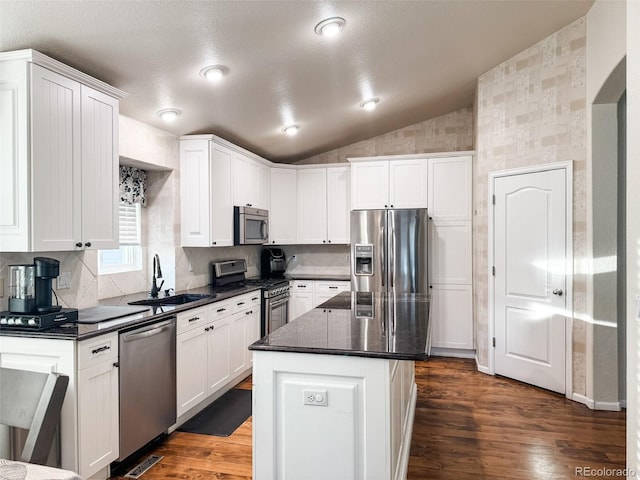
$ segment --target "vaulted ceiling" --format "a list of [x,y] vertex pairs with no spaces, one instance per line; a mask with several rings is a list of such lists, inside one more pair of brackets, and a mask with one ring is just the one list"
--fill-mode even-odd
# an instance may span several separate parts
[[[585,14],[593,0],[490,0],[270,1],[145,1],[141,0],[49,1],[0,0],[0,51],[32,48],[83,71],[129,93],[121,102],[121,113],[175,134],[214,133],[273,161],[291,162],[473,105],[476,77]],[[323,19],[336,16],[345,19],[345,26],[338,36],[327,38],[314,33],[314,27]],[[212,83],[199,75],[204,66],[224,64],[227,73],[220,82]],[[181,115],[170,124],[158,118],[158,110],[176,108]],[[376,110],[366,111],[359,104],[371,96],[379,99]],[[300,127],[296,136],[287,136],[281,129],[292,123]]]

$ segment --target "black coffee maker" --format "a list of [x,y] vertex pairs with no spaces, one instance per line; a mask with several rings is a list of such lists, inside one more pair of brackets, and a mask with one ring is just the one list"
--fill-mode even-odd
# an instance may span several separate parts
[[34,264],[9,265],[9,312],[14,313],[39,314],[57,312],[62,308],[58,305],[52,305],[52,280],[59,276],[59,261],[48,257],[34,257]]
[[279,248],[267,247],[262,250],[261,255],[261,276],[264,278],[279,278],[284,276],[286,265],[286,258],[283,250]]

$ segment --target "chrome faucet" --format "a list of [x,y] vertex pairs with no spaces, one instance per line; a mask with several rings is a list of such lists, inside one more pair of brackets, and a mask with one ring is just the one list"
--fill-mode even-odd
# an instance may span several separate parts
[[163,279],[159,286],[157,284],[157,279],[162,277],[162,273],[160,263],[159,255],[155,253],[153,260],[153,271],[152,284],[151,289],[149,295],[152,298],[157,298],[160,291],[164,283]]

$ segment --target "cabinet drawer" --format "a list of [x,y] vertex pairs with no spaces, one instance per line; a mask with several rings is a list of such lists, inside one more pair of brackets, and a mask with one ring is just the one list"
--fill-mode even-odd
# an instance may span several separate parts
[[244,310],[251,307],[259,306],[261,301],[261,293],[258,289],[258,291],[252,292],[234,297],[231,300],[232,309],[233,313]]
[[313,292],[313,281],[301,280],[296,280],[292,282],[292,292]]
[[201,307],[182,312],[177,314],[177,322],[176,333],[179,334],[189,331],[205,324],[209,321],[209,312],[207,307]]
[[98,337],[78,343],[78,369],[81,370],[97,365],[103,362],[112,361],[117,361],[118,355],[118,335],[115,331],[114,333]]
[[209,306],[210,312],[210,316],[211,320],[215,320],[231,315],[234,311],[235,304],[232,299],[227,299],[227,300],[214,303]]
[[329,282],[323,281],[315,281],[315,293],[329,293],[333,292],[337,294],[337,293],[350,290],[350,282],[346,281]]

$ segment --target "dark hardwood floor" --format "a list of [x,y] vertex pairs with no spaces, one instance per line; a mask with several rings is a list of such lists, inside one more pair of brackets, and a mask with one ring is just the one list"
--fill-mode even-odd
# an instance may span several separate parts
[[[596,476],[598,469],[623,469],[625,465],[625,412],[593,411],[562,396],[508,379],[477,373],[474,361],[448,358],[437,358],[416,364],[416,379],[418,395],[408,474],[408,479],[561,479],[580,478],[575,468],[581,468],[593,478],[622,478],[613,474]],[[152,453],[164,456],[163,460],[142,476],[142,480],[177,479],[221,479],[228,480],[251,479],[251,417],[228,438],[175,432]],[[250,378],[236,388],[251,388]]]

